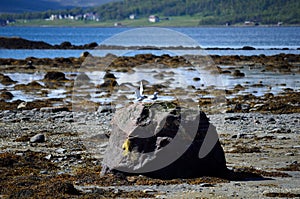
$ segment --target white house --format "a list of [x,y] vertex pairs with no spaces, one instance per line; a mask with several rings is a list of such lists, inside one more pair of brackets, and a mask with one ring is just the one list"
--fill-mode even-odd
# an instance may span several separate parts
[[150,15],[148,19],[150,23],[151,22],[154,23],[159,22],[159,17],[155,15]]
[[137,18],[138,17],[134,14],[131,14],[129,17],[129,19],[133,20]]

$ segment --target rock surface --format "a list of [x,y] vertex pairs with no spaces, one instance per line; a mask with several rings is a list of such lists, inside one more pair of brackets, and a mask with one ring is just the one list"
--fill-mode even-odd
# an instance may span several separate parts
[[[220,144],[215,127],[210,123],[204,112],[182,108],[170,104],[160,103],[159,102],[152,104],[136,103],[122,109],[118,110],[113,119],[112,126],[112,132],[106,154],[104,155],[103,165],[107,170],[102,172],[112,171],[116,171],[128,174],[143,174],[152,177],[165,179],[176,178],[187,178],[207,175],[212,176],[222,175],[227,170],[224,152]],[[203,150],[202,145],[208,149],[207,153],[202,156],[204,157],[199,157],[199,150]],[[206,136],[214,139],[212,140],[207,140]]]

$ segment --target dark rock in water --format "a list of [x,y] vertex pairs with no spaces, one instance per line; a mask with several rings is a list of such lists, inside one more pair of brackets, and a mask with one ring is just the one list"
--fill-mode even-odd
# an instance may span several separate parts
[[13,99],[14,95],[11,93],[5,90],[4,91],[0,93],[0,99],[9,100]]
[[93,43],[86,44],[82,47],[85,49],[92,49],[97,47],[99,45],[95,42],[91,42]]
[[235,70],[233,73],[233,76],[239,77],[243,77],[246,75],[239,70]]
[[45,76],[44,75],[44,80],[53,81],[62,81],[67,80],[64,73],[62,72],[47,72]]
[[17,37],[0,37],[0,48],[13,49],[50,49],[54,48],[49,44],[42,41],[32,41]]
[[100,86],[100,88],[105,88],[109,90],[110,90],[114,89],[112,88],[118,85],[117,81],[115,80],[117,79],[113,73],[107,72],[106,73],[103,78],[104,80],[104,84],[103,82]]
[[63,42],[60,44],[60,48],[63,49],[69,49],[73,46],[72,45],[70,42],[66,41],[64,42]]
[[16,81],[14,81],[8,76],[0,73],[0,83],[4,85],[10,85],[16,83]]
[[119,172],[128,175],[135,175],[142,174],[151,177],[164,179],[197,177],[202,176],[216,176],[224,174],[227,170],[224,152],[220,144],[215,127],[210,123],[204,112],[180,107],[170,102],[158,102],[153,104],[136,103],[118,110],[115,114],[112,123],[112,131],[106,153],[103,160],[103,167],[102,174],[109,172]]
[[115,75],[113,73],[107,72],[106,72],[103,78],[104,80],[111,79],[116,79]]
[[244,50],[257,50],[253,47],[249,46],[245,46],[241,49]]
[[30,138],[30,142],[34,143],[38,143],[45,142],[45,138],[44,134],[38,134]]
[[83,52],[80,56],[80,57],[84,57],[85,58],[89,56],[93,56],[87,51]]

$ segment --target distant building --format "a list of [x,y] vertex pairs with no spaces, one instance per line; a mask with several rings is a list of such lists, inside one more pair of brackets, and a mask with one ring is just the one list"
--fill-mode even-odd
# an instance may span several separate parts
[[150,21],[148,22],[155,23],[160,21],[158,20],[160,20],[158,16],[154,15],[150,15],[148,19]]
[[117,22],[113,24],[115,25],[113,26],[117,27],[122,26],[122,23],[118,22]]
[[260,24],[258,22],[254,21],[246,21],[245,20],[244,25],[249,26],[257,26]]
[[283,22],[279,22],[278,21],[277,26],[282,26],[283,24]]
[[135,14],[131,14],[129,17],[129,19],[133,20],[138,18],[137,17]]

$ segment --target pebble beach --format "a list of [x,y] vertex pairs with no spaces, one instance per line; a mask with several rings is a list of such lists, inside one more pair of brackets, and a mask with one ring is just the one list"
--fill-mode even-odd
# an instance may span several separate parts
[[[166,180],[154,179],[143,176],[121,176],[109,175],[101,176],[101,163],[111,132],[110,122],[114,114],[114,108],[98,99],[102,96],[93,97],[84,92],[85,100],[81,99],[82,92],[74,92],[75,79],[82,70],[82,63],[88,63],[87,55],[77,58],[60,58],[53,59],[31,58],[25,60],[7,59],[0,59],[0,82],[3,86],[0,90],[0,198],[170,198],[300,198],[300,113],[299,74],[300,60],[299,55],[285,54],[270,56],[211,56],[217,68],[210,73],[218,73],[235,80],[236,84],[223,90],[225,101],[217,104],[212,102],[220,92],[219,89],[207,88],[198,89],[188,85],[189,92],[199,94],[199,105],[216,127],[220,141],[225,153],[227,166],[231,173],[226,176],[206,176],[189,179],[178,179]],[[116,81],[120,81],[119,73],[130,74],[140,71],[130,64],[142,63],[147,67],[154,63],[174,68],[174,73],[164,73],[160,70],[153,70],[151,75],[159,81],[176,77],[176,68],[181,67],[186,60],[169,56],[140,55],[133,57],[124,57],[116,58],[109,71],[117,76]],[[254,74],[269,74],[273,77],[283,76],[294,79],[293,84],[286,82],[267,81],[263,78],[258,78],[249,83]],[[13,78],[16,73],[27,75],[39,72],[40,79],[24,82],[19,82]],[[71,101],[77,93],[81,104],[84,108],[79,108]],[[48,97],[57,90],[63,90],[63,96]],[[20,92],[38,99],[30,100],[19,97]],[[113,55],[108,55],[97,60],[99,64],[104,63]],[[91,87],[104,89],[105,85],[87,84]],[[90,140],[97,144],[97,151],[89,146]],[[50,77],[49,71],[66,75]],[[146,82],[146,88],[150,89],[152,82]],[[22,102],[27,102],[23,108],[17,108]],[[163,89],[167,93],[166,88],[156,85],[156,89]],[[132,98],[119,96],[127,102]],[[91,68],[84,68],[84,72],[90,72]],[[190,79],[195,83],[202,78],[196,79]],[[168,93],[178,92],[173,88]],[[219,91],[214,93],[210,89]]]

